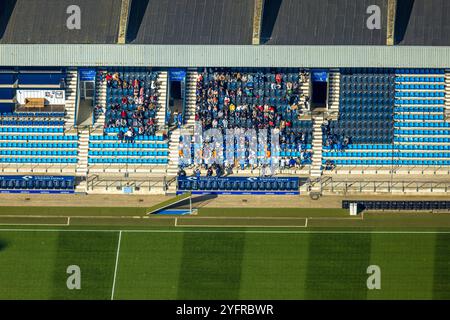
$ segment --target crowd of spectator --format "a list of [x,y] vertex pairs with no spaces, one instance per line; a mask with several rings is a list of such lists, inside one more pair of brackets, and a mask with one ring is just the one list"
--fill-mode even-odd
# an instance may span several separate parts
[[[310,138],[311,133],[306,130],[305,125],[306,121],[302,121],[301,117],[308,108],[308,97],[303,93],[301,88],[303,83],[308,81],[307,73],[303,71],[298,72],[241,72],[228,69],[207,69],[198,75],[196,87],[196,98],[195,121],[200,124],[203,131],[211,128],[222,129],[225,136],[225,130],[237,128],[250,129],[266,129],[277,130],[280,135],[280,144],[281,150],[293,149],[301,153],[299,157],[284,159],[280,165],[293,167],[298,164],[303,165],[311,158],[311,154],[306,147]],[[243,168],[250,166],[254,168],[259,165],[256,155],[252,155],[250,151],[246,151],[247,161],[243,160],[235,161],[226,161],[225,165]],[[266,154],[271,154],[270,142],[265,149]],[[250,141],[245,141],[246,150]]]
[[331,130],[330,122],[327,121],[323,123],[322,128],[324,143],[325,146],[328,147],[333,150],[333,149],[341,151],[341,150],[345,150],[350,143],[350,138],[346,136],[339,135],[333,132],[332,128]]
[[107,104],[104,128],[119,128],[124,134],[125,140],[134,140],[134,135],[145,135],[152,136],[157,132],[156,119],[158,92],[157,74],[153,72],[125,73],[113,72],[101,73],[101,81],[106,81],[107,87]]

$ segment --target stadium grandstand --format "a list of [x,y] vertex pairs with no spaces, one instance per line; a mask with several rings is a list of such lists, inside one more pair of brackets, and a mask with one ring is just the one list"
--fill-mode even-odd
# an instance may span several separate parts
[[[448,194],[450,185],[450,51],[450,21],[446,18],[450,5],[446,0],[231,0],[158,0],[70,0],[2,0],[0,6],[0,192],[57,192],[171,194],[187,192],[229,194],[310,194],[315,197],[325,194],[355,193]],[[367,19],[379,19],[379,28],[368,28]],[[79,21],[80,27],[69,28],[67,23]]]

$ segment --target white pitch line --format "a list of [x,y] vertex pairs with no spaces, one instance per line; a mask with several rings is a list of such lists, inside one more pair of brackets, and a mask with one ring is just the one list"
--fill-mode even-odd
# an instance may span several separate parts
[[0,226],[51,226],[55,227],[62,226],[67,226],[67,223],[60,223],[48,224],[44,224],[26,223],[0,223]]
[[[339,231],[305,230],[185,230],[177,229],[179,230],[169,229],[135,230],[129,229],[131,230],[121,230],[119,232],[130,233],[238,233],[271,234],[450,234],[450,231],[373,231],[359,231],[343,230]],[[60,229],[27,229],[13,228],[11,229],[0,229],[0,232],[99,232],[116,233],[120,230],[103,229]]]
[[114,274],[113,281],[111,297],[111,300],[114,300],[115,286],[117,273],[119,257],[121,240],[122,232],[123,231],[119,231],[119,236],[117,248],[116,257]]
[[306,218],[304,227],[307,228],[308,224],[308,218]]
[[175,218],[174,225],[176,228],[177,226],[177,218]]
[[71,225],[70,224],[70,217],[67,217],[67,226]]
[[286,226],[274,226],[266,225],[268,226],[262,225],[182,225],[178,224],[177,227],[181,227],[188,228],[186,227],[205,228],[209,228],[207,227],[216,228],[271,228],[269,229],[278,228],[303,228],[307,227],[304,225],[292,226],[294,225]]

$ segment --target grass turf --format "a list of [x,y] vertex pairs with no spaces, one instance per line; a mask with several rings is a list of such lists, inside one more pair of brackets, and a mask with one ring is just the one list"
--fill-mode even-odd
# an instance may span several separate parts
[[[159,232],[122,232],[115,290],[115,299],[335,299],[450,299],[450,234],[440,233],[277,233],[213,232],[203,228],[200,233],[183,230]],[[0,231],[0,299],[109,299],[111,296],[119,232],[81,231]],[[381,290],[368,290],[366,286],[366,269],[371,263],[381,267]],[[68,265],[78,265],[81,269],[81,290],[68,290],[66,286]]]

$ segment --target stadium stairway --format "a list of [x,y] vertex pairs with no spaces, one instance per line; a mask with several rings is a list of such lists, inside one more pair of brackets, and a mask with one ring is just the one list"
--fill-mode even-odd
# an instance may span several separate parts
[[196,97],[196,84],[198,76],[198,72],[194,69],[188,69],[187,73],[186,100],[185,122],[185,126],[190,128],[194,128],[195,119]]
[[176,129],[172,131],[171,132],[169,144],[169,160],[167,168],[167,173],[168,177],[176,176],[178,171],[179,158],[178,147],[179,149],[180,129]]
[[[192,68],[187,70],[186,100],[185,123],[183,128],[192,131],[188,134],[193,134],[193,129],[195,124],[196,93],[196,84],[198,76],[198,71],[194,68]],[[179,129],[175,129],[170,132],[169,151],[169,162],[167,168],[167,175],[169,179],[177,175],[179,162],[179,141],[181,132]],[[173,184],[170,184],[168,192],[171,193],[171,188],[174,188]],[[175,192],[176,190],[172,191]]]
[[[310,177],[311,181],[313,182],[311,190],[313,192],[320,192],[321,187],[320,185],[320,181],[322,173],[322,154],[323,140],[322,125],[324,121],[323,115],[319,115],[314,117],[313,122],[313,136],[312,151],[313,149],[312,161]],[[315,180],[319,183],[314,183]]]
[[158,84],[159,82],[158,94],[159,92],[158,101],[158,109],[157,113],[156,118],[158,124],[159,130],[162,130],[166,128],[165,122],[166,116],[166,109],[167,95],[168,79],[168,75],[167,71],[160,71],[157,80]]
[[300,97],[299,105],[304,105],[306,98],[306,97],[309,93],[310,85],[310,72],[306,72],[306,78],[305,80],[300,87],[301,91],[302,94],[303,92],[303,96]]
[[[105,120],[106,104],[106,89],[107,85],[106,81],[102,81],[101,77],[97,76],[96,83],[95,102],[94,106],[99,105],[102,107],[103,111],[98,117],[98,119],[95,115],[94,117],[93,123],[94,129],[103,129],[104,124]],[[104,70],[100,70],[101,73],[105,73],[108,71]]]
[[329,83],[330,89],[329,87],[328,107],[328,111],[331,116],[333,120],[338,120],[337,119],[339,112],[339,108],[340,86],[340,74],[339,70],[331,70],[329,74]]
[[65,108],[66,114],[64,119],[65,121],[65,130],[69,129],[75,125],[76,105],[77,96],[78,76],[78,71],[75,69],[68,69],[67,73],[66,84],[66,103]]
[[88,172],[88,160],[89,144],[90,132],[89,128],[88,128],[79,132],[78,158],[78,165],[76,171],[76,175],[79,176],[86,176]]

